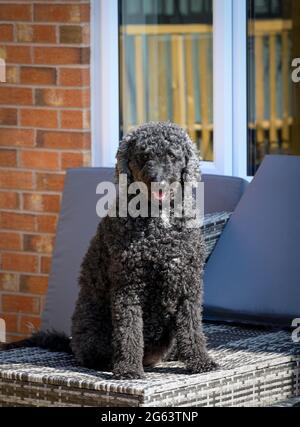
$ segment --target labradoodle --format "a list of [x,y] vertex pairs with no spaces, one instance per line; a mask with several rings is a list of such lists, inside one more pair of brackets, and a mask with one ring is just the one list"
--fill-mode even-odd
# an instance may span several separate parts
[[[112,370],[115,378],[122,379],[143,378],[145,367],[152,366],[164,359],[170,350],[175,339],[179,358],[191,373],[199,373],[215,369],[216,365],[207,353],[206,342],[202,327],[202,276],[205,257],[205,250],[200,227],[190,227],[191,216],[175,217],[172,207],[172,192],[169,193],[171,208],[167,220],[161,215],[157,217],[117,217],[106,216],[100,223],[82,263],[80,278],[80,292],[72,319],[72,340],[60,334],[39,332],[23,342],[4,345],[3,349],[25,346],[38,346],[58,351],[72,352],[79,363],[86,367],[101,370]],[[164,189],[154,192],[151,183],[169,184],[178,183],[192,183],[200,180],[199,158],[186,132],[175,124],[159,122],[146,124],[131,131],[121,142],[117,155],[116,178],[123,174],[127,175],[128,186],[134,182],[143,182],[149,194],[149,200],[157,199],[160,205],[165,196]],[[118,212],[118,200],[115,206]]]

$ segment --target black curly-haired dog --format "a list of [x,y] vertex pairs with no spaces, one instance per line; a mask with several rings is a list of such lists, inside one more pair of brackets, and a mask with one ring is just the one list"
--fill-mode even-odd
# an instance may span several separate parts
[[[80,276],[80,291],[72,321],[72,341],[65,336],[40,332],[23,342],[5,345],[6,349],[23,346],[39,346],[58,351],[71,351],[82,366],[102,370],[112,370],[116,378],[143,378],[143,367],[153,366],[165,357],[176,339],[179,359],[185,362],[190,373],[199,373],[214,369],[216,365],[207,353],[205,337],[202,330],[202,275],[205,256],[205,250],[200,227],[189,227],[191,219],[186,214],[181,218],[174,217],[172,209],[169,218],[135,218],[105,217],[100,224],[83,261]],[[183,184],[199,181],[200,177],[199,160],[193,144],[184,130],[172,123],[150,123],[131,131],[121,142],[117,156],[116,175],[127,174],[128,185],[136,181],[145,183],[152,198],[151,182],[171,184],[175,182]],[[163,197],[161,192],[154,197]]]

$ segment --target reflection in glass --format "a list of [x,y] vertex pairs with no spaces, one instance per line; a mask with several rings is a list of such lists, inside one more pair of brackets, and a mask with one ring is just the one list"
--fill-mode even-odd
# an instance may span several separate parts
[[283,154],[300,155],[300,84],[293,83],[292,76],[292,60],[300,55],[300,0],[248,0],[248,117],[249,121],[248,126],[249,133],[248,144],[248,175],[254,175],[266,154]]
[[150,121],[163,121],[170,120],[177,123],[187,129],[191,137],[197,144],[203,159],[207,161],[213,161],[213,79],[212,0],[119,0],[120,63],[120,128],[121,136],[134,126]]

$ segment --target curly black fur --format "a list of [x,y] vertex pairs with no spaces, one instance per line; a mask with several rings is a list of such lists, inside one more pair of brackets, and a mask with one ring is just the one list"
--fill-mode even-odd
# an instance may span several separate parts
[[52,331],[44,332],[40,331],[35,333],[30,337],[21,341],[10,343],[0,343],[0,350],[9,350],[18,348],[29,347],[38,347],[49,350],[55,352],[61,352],[72,353],[70,342],[71,342],[69,337],[63,333]]
[[[202,329],[201,309],[202,305],[202,275],[205,256],[205,250],[200,228],[188,228],[191,218],[175,218],[172,214],[167,224],[162,218],[119,218],[105,217],[100,224],[83,261],[80,276],[80,291],[72,321],[72,335],[71,348],[78,362],[87,367],[102,370],[112,370],[116,378],[143,378],[143,366],[152,366],[163,359],[176,339],[180,359],[185,362],[189,371],[193,373],[208,371],[217,367],[207,353],[205,338]],[[121,142],[117,156],[116,179],[121,174],[127,174],[129,184],[135,181],[143,181],[151,192],[150,182],[192,182],[200,180],[199,159],[192,143],[185,131],[176,125],[169,123],[150,123],[133,130]]]

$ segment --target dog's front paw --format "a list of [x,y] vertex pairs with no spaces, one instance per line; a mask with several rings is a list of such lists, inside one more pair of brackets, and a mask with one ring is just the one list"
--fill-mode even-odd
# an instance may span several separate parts
[[209,357],[205,357],[194,361],[190,361],[187,365],[187,367],[188,371],[192,374],[203,373],[213,371],[217,369],[218,369],[218,364],[215,362]]

